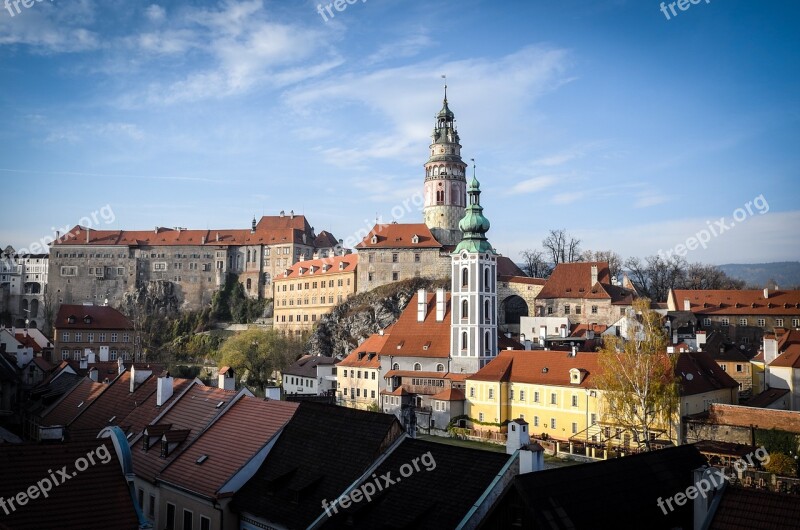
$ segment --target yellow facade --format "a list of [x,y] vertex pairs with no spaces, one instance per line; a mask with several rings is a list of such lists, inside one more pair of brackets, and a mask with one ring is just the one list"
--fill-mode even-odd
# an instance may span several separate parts
[[343,365],[340,363],[337,367],[337,400],[340,405],[365,410],[380,403],[379,389],[380,377],[379,368],[369,368]]

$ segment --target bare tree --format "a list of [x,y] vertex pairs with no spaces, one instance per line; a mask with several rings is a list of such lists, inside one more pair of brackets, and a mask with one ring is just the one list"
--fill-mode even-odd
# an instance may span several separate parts
[[611,250],[601,251],[597,251],[587,250],[582,253],[580,261],[595,262],[607,262],[609,266],[609,270],[612,277],[617,278],[622,270],[622,259],[619,254]]
[[556,265],[560,263],[569,263],[579,261],[581,253],[580,248],[580,240],[568,234],[565,229],[551,229],[547,237],[543,240],[542,245],[546,252],[551,258],[552,263]]
[[522,270],[530,277],[539,278],[548,278],[552,271],[551,265],[547,263],[544,251],[527,249],[521,252],[521,256],[523,260]]
[[676,256],[672,256],[666,259],[658,255],[645,257],[644,262],[638,258],[632,257],[625,261],[624,266],[627,270],[633,283],[640,295],[661,302],[666,300],[670,289],[683,288],[685,284],[687,265],[685,260]]
[[709,265],[700,263],[695,263],[688,266],[686,273],[686,282],[683,287],[687,289],[705,290],[732,289],[743,289],[746,282],[732,278],[719,268],[713,265]]

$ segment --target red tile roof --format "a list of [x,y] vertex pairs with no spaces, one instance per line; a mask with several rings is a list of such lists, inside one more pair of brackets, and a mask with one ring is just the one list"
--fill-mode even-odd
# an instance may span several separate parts
[[285,269],[284,273],[276,275],[273,279],[273,282],[278,282],[284,279],[295,279],[301,277],[305,277],[313,279],[334,274],[351,273],[355,271],[358,263],[358,254],[348,254],[348,255],[317,259],[301,261]]
[[135,407],[129,414],[122,419],[118,419],[116,423],[128,428],[130,432],[137,434],[141,432],[145,427],[153,422],[155,418],[169,408],[170,404],[179,398],[182,393],[186,391],[193,382],[193,379],[173,378],[173,392],[171,397],[161,406],[157,406],[157,391],[155,390],[141,402],[136,402]]
[[43,350],[36,341],[30,336],[23,333],[16,333],[14,336],[17,341],[21,345],[26,348],[32,348],[34,353],[39,353]]
[[710,530],[749,530],[755,528],[767,528],[776,530],[797,528],[797,524],[800,519],[800,503],[795,495],[776,493],[759,489],[735,487],[730,486],[725,489],[709,527]]
[[770,367],[790,367],[800,369],[800,344],[791,344],[779,355],[770,363]]
[[91,305],[79,305],[61,304],[55,320],[54,327],[60,331],[73,329],[77,330],[92,329],[125,330],[133,330],[133,323],[121,313],[112,307]]
[[380,362],[379,355],[370,356],[369,353],[379,353],[388,339],[392,325],[385,329],[383,334],[377,333],[370,336],[358,346],[336,366],[345,367],[355,367],[376,368],[380,368]]
[[[485,381],[499,381],[538,384],[556,386],[568,386],[586,388],[593,388],[592,374],[599,372],[598,354],[593,352],[579,352],[573,357],[564,352],[548,350],[543,351],[505,350],[478,372],[467,378],[468,380]],[[570,372],[573,368],[581,370],[582,378],[580,385],[570,383]]]
[[65,394],[46,411],[43,414],[40,421],[40,425],[45,426],[67,425],[102,393],[109,387],[101,383],[96,383],[87,378],[83,378],[78,384]]
[[528,278],[525,274],[510,258],[503,256],[497,256],[497,274],[501,277]]
[[[394,223],[388,224],[376,224],[363,240],[356,245],[356,249],[363,250],[378,248],[441,248],[442,246],[435,238],[426,224],[422,223],[406,223],[404,224]],[[418,238],[418,242],[413,244],[413,238],[416,234]],[[372,242],[374,235],[376,238],[376,243]]]
[[465,398],[464,392],[459,389],[450,388],[442,391],[434,395],[429,399],[432,399],[446,401],[463,401]]
[[[575,263],[559,263],[536,298],[539,299],[571,298],[576,299],[611,299],[613,303],[628,304],[632,303],[633,292],[611,284],[611,277],[607,262],[579,262]],[[592,284],[591,277],[592,266],[596,266],[598,274],[596,283]]]
[[679,355],[676,363],[675,374],[680,377],[680,396],[700,394],[725,388],[730,389],[738,389],[738,383],[722,369],[707,352],[696,352],[682,351]]
[[[92,440],[78,443],[44,444],[0,444],[0,497],[9,499],[37,484],[65,466],[70,477],[68,482],[53,486],[45,499],[41,494],[35,499],[29,499],[24,506],[14,505],[17,509],[7,515],[0,509],[0,521],[9,528],[17,529],[30,528],[76,530],[138,529],[139,525],[126,479],[123,474],[113,444],[108,440]],[[96,463],[79,472],[75,467],[76,459],[85,458],[90,451]],[[111,457],[105,464],[100,457],[105,455],[106,450]],[[106,449],[96,452],[102,444]]]
[[397,356],[435,358],[448,358],[450,354],[451,296],[449,292],[445,292],[445,313],[442,321],[436,321],[436,293],[426,293],[427,307],[424,322],[417,322],[417,307],[418,293],[415,293],[409,303],[392,328],[380,353],[384,356],[392,355]]
[[533,278],[525,276],[517,276],[502,275],[498,278],[502,282],[514,283],[532,285],[539,285],[544,286],[548,280],[540,278]]
[[[244,396],[237,401],[168,465],[159,476],[159,480],[172,484],[207,498],[218,498],[221,488],[275,436],[291,418],[298,406],[298,403],[273,400],[265,400]],[[200,465],[196,462],[204,454],[207,458]]]
[[[220,389],[216,387],[210,387],[194,382],[188,390],[172,403],[166,412],[155,422],[157,426],[168,426],[174,430],[189,430],[185,443],[191,442],[205,429],[207,425],[223,411],[225,406],[236,396],[237,392]],[[159,448],[155,447],[146,451],[138,449],[143,445],[140,435],[130,439],[133,447],[133,463],[135,475],[154,483],[157,474],[184,450],[186,445],[180,446],[170,455],[166,458],[161,458]]]
[[689,299],[691,306],[691,311],[696,314],[711,315],[751,315],[800,316],[800,290],[786,291],[770,291],[765,299],[763,290],[674,290],[670,293],[669,300],[670,306],[676,310],[684,310],[684,301]]

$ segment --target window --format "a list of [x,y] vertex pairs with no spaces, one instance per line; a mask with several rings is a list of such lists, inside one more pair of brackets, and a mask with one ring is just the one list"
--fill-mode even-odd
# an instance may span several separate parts
[[464,287],[468,287],[469,283],[469,275],[468,270],[466,267],[462,269],[461,280],[461,286]]
[[577,407],[578,405],[578,397],[577,395],[573,395],[571,400],[572,402],[572,407]]
[[575,308],[575,313],[576,315],[580,315],[582,311],[582,309],[580,305],[576,305]]
[[183,530],[193,530],[193,514],[191,511],[184,509],[183,512]]
[[742,326],[746,326],[748,325],[748,321],[747,318],[740,318],[739,321],[739,325]]
[[154,518],[154,516],[156,500],[154,495],[150,494],[149,497],[148,515],[150,518]]
[[376,379],[376,372],[372,371],[374,372],[371,372],[371,379],[374,380]]
[[436,365],[436,371],[439,372],[444,372],[444,365],[440,363]]
[[533,422],[534,427],[538,427],[539,425],[539,417],[534,415]]
[[721,365],[720,365],[722,370],[725,371],[727,371],[727,365],[723,364]]
[[511,389],[509,391],[509,400],[512,401],[514,400],[514,391],[515,390]]
[[176,509],[175,504],[167,503],[167,510],[166,521],[165,526],[166,530],[175,530],[175,519]]
[[461,348],[462,352],[467,350],[468,340],[468,335],[466,331],[463,331],[461,337]]
[[469,306],[468,299],[467,301],[466,299],[462,301],[461,308],[461,320],[465,320],[469,318]]
[[82,338],[82,333],[80,332],[75,332],[75,342],[81,342]]
[[763,328],[765,325],[765,319],[761,318],[759,319],[757,319],[757,324],[758,326]]
[[87,342],[91,343],[94,342],[94,333],[87,333]]
[[553,308],[551,307],[547,307],[547,314],[550,315],[553,313]]
[[62,349],[61,356],[62,356],[62,360],[69,360],[69,350],[67,349]]
[[572,434],[576,434],[578,429],[578,426],[576,422],[572,422]]
[[741,364],[736,364],[736,372],[738,373],[742,373],[744,370],[743,365]]
[[591,314],[597,314],[598,310],[598,306],[594,305],[592,305],[591,308]]
[[200,516],[200,530],[210,530],[210,519],[204,516]]
[[414,256],[414,261],[415,263],[419,263],[420,261],[420,255],[419,253],[415,253]]
[[519,400],[522,402],[526,401],[525,400],[525,392],[524,390],[520,390],[519,396]]
[[569,315],[570,313],[570,306],[569,304],[565,304],[564,309],[564,314]]
[[539,403],[540,401],[540,395],[539,391],[534,391],[534,397],[533,401],[536,403]]
[[77,267],[75,266],[62,266],[61,269],[61,276],[76,276],[77,274]]
[[557,397],[556,393],[551,393],[551,398],[550,403],[554,405],[558,404],[557,403]]
[[392,281],[398,281],[399,279],[399,273],[395,271],[396,272],[392,272]]
[[551,418],[551,423],[550,421],[551,427],[551,429],[556,429],[556,420],[555,418]]
[[800,319],[793,319],[792,322],[792,326],[793,328],[797,328],[800,327]]
[[474,398],[475,396],[475,388],[470,386],[469,393],[470,398]]
[[[778,327],[783,327],[784,323],[784,319],[778,317],[775,321],[775,326]],[[764,323],[764,319],[759,319],[759,326],[764,326],[763,321]]]
[[725,317],[727,318],[722,318],[721,321],[722,326],[729,326],[730,322],[729,323],[729,318]]
[[494,393],[493,388],[489,388],[488,393],[488,399],[492,400],[493,398],[494,400]]
[[117,359],[117,350],[113,349],[111,350],[110,351],[110,360],[112,361],[116,361]]
[[105,342],[106,340],[106,334],[104,333],[99,333],[99,341],[101,342]]
[[398,263],[399,259],[399,254],[397,253],[392,253],[392,263]]
[[70,338],[70,336],[69,332],[63,332],[62,335],[62,342],[69,342]]
[[394,363],[392,366],[392,370],[399,370],[399,365],[398,363]]
[[483,422],[484,420],[484,413],[480,412],[479,414],[479,418],[478,418],[480,422]]
[[484,319],[488,322],[492,321],[491,320],[491,313],[490,309],[491,305],[489,300],[485,300],[484,303]]
[[706,327],[711,325],[711,319],[709,318],[704,318],[703,321],[703,326],[707,326]]
[[590,421],[592,425],[596,424],[597,418],[596,413],[592,413],[590,417]]

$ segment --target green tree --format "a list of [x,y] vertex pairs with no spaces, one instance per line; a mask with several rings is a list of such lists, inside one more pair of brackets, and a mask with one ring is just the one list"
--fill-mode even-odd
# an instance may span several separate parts
[[274,330],[251,329],[230,337],[220,347],[221,365],[231,366],[239,376],[246,376],[247,385],[253,390],[257,389],[259,394],[263,395],[266,387],[272,377],[274,372],[283,370],[302,354],[303,341],[292,337],[287,337]]
[[767,471],[781,476],[796,477],[798,469],[795,459],[783,453],[770,453],[768,463],[764,466]]
[[668,354],[666,350],[667,340],[659,314],[650,309],[650,300],[640,299],[633,303],[634,312],[628,318],[629,340],[612,336],[607,338],[599,356],[600,371],[595,380],[603,395],[604,418],[634,433],[640,444],[644,444],[647,450],[651,450],[651,436],[658,428],[672,421],[677,410],[679,401],[679,388],[675,370],[677,356]]

